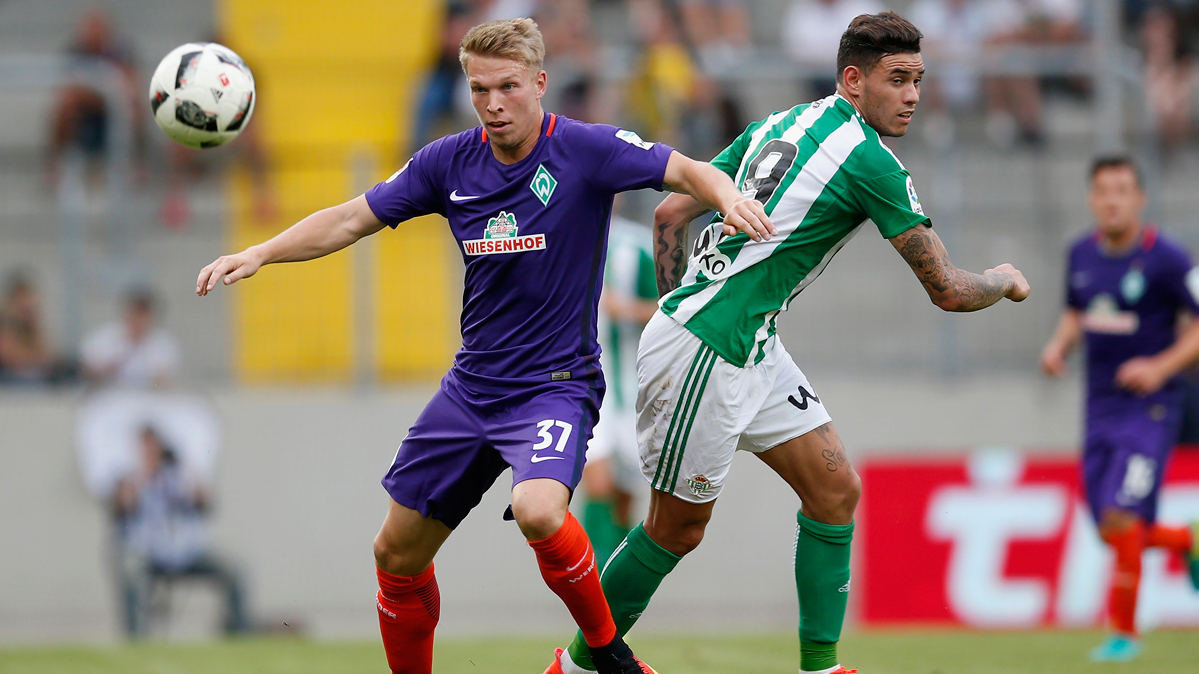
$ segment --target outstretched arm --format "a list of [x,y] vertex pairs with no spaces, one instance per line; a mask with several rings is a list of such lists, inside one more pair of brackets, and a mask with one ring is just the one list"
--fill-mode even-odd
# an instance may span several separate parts
[[240,253],[219,258],[201,270],[196,285],[197,295],[204,296],[224,277],[224,284],[229,285],[241,279],[250,277],[266,264],[310,260],[338,251],[364,237],[377,232],[386,226],[374,215],[363,194],[345,203],[313,213],[286,230],[267,241],[248,248]]
[[752,240],[761,241],[775,235],[777,231],[760,202],[746,198],[736,187],[727,174],[709,163],[696,161],[674,150],[669,157],[664,178],[664,187],[670,191],[687,194],[706,209],[715,210],[725,215],[725,233],[731,235],[738,231],[745,232]]
[[957,269],[952,263],[940,239],[932,229],[922,224],[914,227],[891,239],[891,243],[910,266],[923,285],[933,303],[945,311],[966,312],[983,309],[1006,297],[1017,303],[1028,296],[1030,288],[1022,273],[1009,264],[1004,264],[979,274]]

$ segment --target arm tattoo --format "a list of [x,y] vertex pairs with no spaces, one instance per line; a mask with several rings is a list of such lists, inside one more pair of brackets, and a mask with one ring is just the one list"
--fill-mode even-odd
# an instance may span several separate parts
[[920,225],[897,237],[895,244],[901,255],[909,264],[935,304],[949,311],[974,311],[990,306],[1006,296],[1013,282],[1011,276],[1003,273],[977,274],[954,267],[938,237],[929,228]]
[[686,224],[681,227],[669,222],[655,224],[655,264],[657,288],[659,297],[664,296],[678,287],[686,268],[687,259],[684,251],[686,235]]

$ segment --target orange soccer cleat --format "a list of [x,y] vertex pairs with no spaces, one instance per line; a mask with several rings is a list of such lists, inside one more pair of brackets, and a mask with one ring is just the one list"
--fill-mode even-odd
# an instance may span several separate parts
[[564,674],[563,670],[560,664],[560,656],[564,653],[564,649],[559,648],[555,649],[555,653],[552,664],[545,670],[544,674]]
[[[626,670],[621,672],[621,674],[659,674],[656,670],[634,657]],[[544,674],[565,674],[564,670],[561,664],[561,659],[565,652],[563,648],[555,649],[555,655],[553,661],[545,671]],[[842,674],[840,671],[833,674]]]

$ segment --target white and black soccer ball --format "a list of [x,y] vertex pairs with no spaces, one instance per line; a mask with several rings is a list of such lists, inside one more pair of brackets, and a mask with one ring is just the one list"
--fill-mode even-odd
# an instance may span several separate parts
[[255,83],[251,72],[242,58],[228,48],[216,43],[188,43],[173,50],[159,63],[150,82],[149,96],[152,113],[159,127],[175,141],[193,148],[208,148],[222,145],[237,136],[249,122],[255,106]]

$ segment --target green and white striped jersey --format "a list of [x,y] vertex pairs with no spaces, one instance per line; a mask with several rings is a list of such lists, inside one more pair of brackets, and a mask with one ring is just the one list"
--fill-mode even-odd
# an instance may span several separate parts
[[[658,299],[650,228],[615,215],[611,219],[604,280],[604,293],[615,292],[630,300],[643,300],[654,302]],[[600,311],[598,329],[602,366],[608,385],[608,393],[605,403],[632,410],[637,396],[637,377],[636,360],[639,341],[644,325],[638,322],[618,321]]]
[[747,367],[760,362],[776,331],[775,318],[805,288],[821,274],[834,255],[855,235],[867,218],[874,222],[884,238],[892,238],[919,224],[932,224],[923,212],[908,171],[846,99],[837,95],[774,114],[753,124],[711,163],[727,173],[747,196],[761,201],[779,233],[768,241],[755,242],[742,232],[726,237],[717,219],[697,237],[681,286],[660,300],[660,307],[731,364]]

